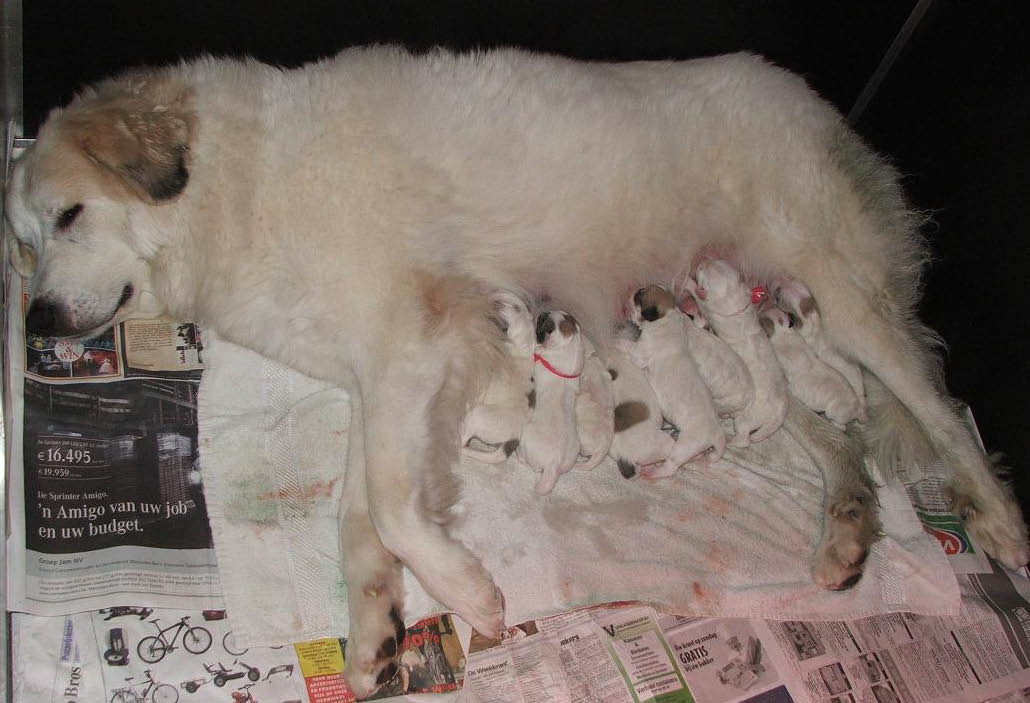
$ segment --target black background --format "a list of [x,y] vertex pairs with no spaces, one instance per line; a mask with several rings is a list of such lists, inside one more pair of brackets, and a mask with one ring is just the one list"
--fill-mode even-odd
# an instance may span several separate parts
[[[755,0],[689,0],[661,2],[441,2],[398,0],[379,2],[294,2],[26,0],[24,10],[25,132],[31,136],[49,107],[68,100],[77,85],[133,64],[158,64],[204,52],[251,56],[289,67],[354,44],[397,41],[419,50],[438,44],[458,49],[513,45],[589,59],[688,58],[738,50],[753,50],[805,76],[814,87],[847,114],[915,5],[915,0],[790,2]],[[936,259],[928,273],[923,316],[948,342],[947,379],[951,392],[971,405],[988,449],[1005,451],[1025,505],[1030,494],[1030,481],[1022,469],[1030,460],[1030,417],[1024,401],[1030,388],[1024,345],[1028,335],[1026,295],[1030,262],[1026,197],[1030,190],[1030,86],[1024,2],[987,0],[935,0],[855,126],[876,149],[890,156],[904,175],[913,206],[934,213],[927,231]]]

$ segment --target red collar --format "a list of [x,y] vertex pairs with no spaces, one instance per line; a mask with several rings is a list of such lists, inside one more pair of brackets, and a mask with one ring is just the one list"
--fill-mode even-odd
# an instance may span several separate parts
[[539,362],[542,366],[555,375],[567,379],[573,379],[578,378],[581,374],[567,374],[560,371],[556,368],[542,356],[534,352],[533,357],[534,362]]

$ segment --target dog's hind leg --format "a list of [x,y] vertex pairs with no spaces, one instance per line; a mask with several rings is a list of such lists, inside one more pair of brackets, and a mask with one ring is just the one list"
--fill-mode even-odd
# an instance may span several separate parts
[[[899,423],[893,430],[892,443],[918,445],[926,441],[913,433],[921,431],[952,476],[948,487],[955,512],[962,517],[975,542],[1010,568],[1019,568],[1030,560],[1026,528],[1019,506],[1011,492],[995,474],[988,460],[957,411],[955,402],[946,396],[934,379],[932,355],[916,323],[905,320],[902,315],[872,307],[864,292],[848,285],[846,272],[838,271],[831,284],[816,293],[823,311],[824,328],[837,348],[844,349],[882,382],[915,418],[916,423]],[[884,466],[882,470],[889,473],[891,466]]]
[[824,479],[824,521],[822,534],[813,565],[813,576],[818,585],[831,590],[844,590],[852,587],[860,580],[870,545],[879,537],[880,527],[875,491],[864,466],[862,441],[847,434],[791,396],[783,427],[806,451],[819,468]]
[[394,677],[398,670],[397,659],[405,633],[402,616],[404,596],[400,562],[384,548],[370,518],[366,483],[362,411],[359,394],[354,390],[351,394],[352,409],[348,448],[348,462],[340,518],[340,543],[343,575],[347,590],[350,625],[346,646],[344,677],[358,699],[367,696]]

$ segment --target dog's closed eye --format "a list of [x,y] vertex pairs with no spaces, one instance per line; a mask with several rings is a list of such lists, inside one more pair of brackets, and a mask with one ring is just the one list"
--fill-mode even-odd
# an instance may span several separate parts
[[74,205],[61,211],[58,216],[56,222],[57,229],[62,230],[70,226],[82,211],[84,206],[80,202]]

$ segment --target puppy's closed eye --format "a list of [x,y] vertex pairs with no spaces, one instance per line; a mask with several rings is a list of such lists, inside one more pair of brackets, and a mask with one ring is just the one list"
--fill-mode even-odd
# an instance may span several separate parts
[[58,216],[56,222],[57,229],[62,230],[68,228],[75,220],[82,211],[84,207],[80,202],[74,205],[61,211]]

